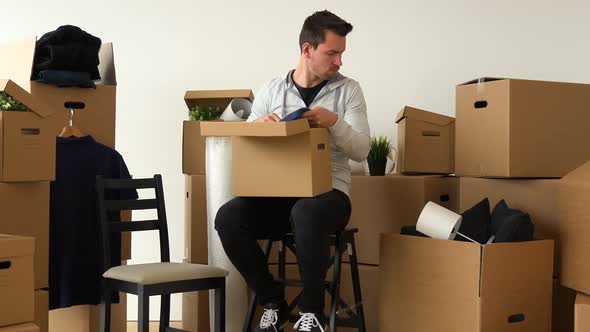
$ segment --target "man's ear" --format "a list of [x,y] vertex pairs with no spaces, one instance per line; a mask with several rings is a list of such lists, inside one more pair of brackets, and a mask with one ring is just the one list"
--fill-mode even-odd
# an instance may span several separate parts
[[313,48],[311,44],[307,42],[305,42],[302,47],[302,55],[307,58],[310,58],[311,56],[311,51]]

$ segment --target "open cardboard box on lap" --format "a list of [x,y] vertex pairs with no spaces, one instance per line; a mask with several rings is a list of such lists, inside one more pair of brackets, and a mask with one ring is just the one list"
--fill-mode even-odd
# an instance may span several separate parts
[[303,197],[312,197],[332,190],[332,184],[329,134],[326,129],[318,128],[310,128],[306,118],[294,121],[273,123],[243,122],[201,122],[201,136],[232,136],[232,172],[233,194],[237,196]]

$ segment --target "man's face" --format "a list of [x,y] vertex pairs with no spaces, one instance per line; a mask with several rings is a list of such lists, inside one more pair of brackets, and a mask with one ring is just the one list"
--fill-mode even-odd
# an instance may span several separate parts
[[346,37],[343,37],[331,31],[325,31],[325,41],[322,43],[314,50],[313,47],[309,46],[308,62],[310,71],[319,77],[323,80],[327,80],[336,76],[342,64],[342,55],[346,48]]

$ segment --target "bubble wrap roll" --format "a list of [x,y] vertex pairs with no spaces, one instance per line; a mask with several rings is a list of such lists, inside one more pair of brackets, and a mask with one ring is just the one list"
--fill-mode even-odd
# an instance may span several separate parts
[[[241,331],[247,308],[247,286],[241,275],[235,268],[226,255],[217,232],[214,227],[214,222],[217,212],[221,206],[233,198],[231,176],[232,168],[231,164],[232,154],[231,137],[207,137],[206,142],[206,185],[208,228],[208,259],[210,265],[220,267],[230,272],[226,280],[226,330],[230,332]],[[210,314],[211,330],[214,330],[214,306],[213,292],[210,292]]]

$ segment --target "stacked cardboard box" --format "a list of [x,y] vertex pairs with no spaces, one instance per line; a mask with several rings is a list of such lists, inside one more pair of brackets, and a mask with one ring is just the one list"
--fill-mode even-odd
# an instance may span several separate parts
[[455,154],[455,119],[450,117],[407,106],[406,106],[397,114],[396,121],[398,125],[397,160],[398,172],[405,174],[450,174],[454,173]]
[[[208,264],[207,235],[207,217],[205,164],[205,137],[201,136],[201,130],[200,121],[183,121],[182,171],[185,175],[185,261],[190,263],[203,264]],[[182,294],[182,311],[183,329],[193,331],[209,331],[209,298],[207,290],[202,292],[186,293]],[[186,91],[184,99],[189,111],[193,106],[210,107],[219,107],[222,111],[227,107],[233,98],[245,98],[253,101],[253,93],[249,90],[218,90],[214,91]]]
[[31,237],[27,237],[6,235],[0,235],[0,281],[0,294],[0,331],[7,332],[39,332],[39,327],[32,323],[35,317],[34,294],[34,271],[35,240]]
[[[18,99],[31,109],[34,113],[20,114],[9,114],[12,112],[2,112],[3,141],[2,156],[3,173],[0,177],[0,184],[0,194],[2,198],[0,208],[0,233],[8,233],[34,236],[37,240],[35,263],[35,293],[36,321],[43,332],[47,332],[48,302],[48,269],[49,225],[49,181],[55,179],[55,138],[70,121],[84,133],[90,135],[98,142],[113,148],[115,147],[115,124],[116,82],[112,43],[103,43],[99,53],[100,62],[99,69],[101,80],[97,82],[96,89],[66,88],[31,81],[36,42],[36,37],[1,45],[0,77],[10,79],[0,84],[7,93]],[[130,234],[123,237],[123,260],[130,259]],[[24,181],[36,183],[11,183],[17,181]]]
[[[34,289],[41,294],[41,289],[48,288],[49,246],[49,181],[55,180],[55,146],[54,121],[57,111],[49,102],[33,94],[30,81],[30,71],[32,67],[32,60],[31,46],[34,53],[34,42],[24,41],[0,47],[0,90],[25,105],[31,112],[0,111],[0,133],[2,137],[0,146],[0,233],[16,235],[30,236],[35,239],[34,272]],[[39,297],[35,296],[34,300],[36,312],[35,318],[47,316],[48,307],[43,304]],[[42,332],[48,332],[43,326],[38,326]],[[23,78],[28,75],[28,79]]]
[[[510,178],[505,180],[483,179],[461,179],[461,212],[485,196],[489,197],[492,206],[503,197],[511,207],[527,211],[535,225],[535,237],[555,240],[555,256],[554,277],[567,287],[576,288],[575,282],[568,283],[568,271],[576,270],[571,263],[570,241],[564,235],[571,227],[571,223],[558,208],[559,186],[561,181],[542,178],[561,178],[590,159],[590,149],[583,142],[590,137],[587,124],[588,117],[585,107],[585,95],[590,92],[590,85],[580,84],[504,79],[479,79],[458,86],[456,103],[457,111],[456,161],[457,175],[461,176]],[[554,287],[554,297],[564,301],[554,301],[554,327],[559,326],[559,331],[571,331],[571,320],[573,309],[571,297],[561,295],[572,292],[566,287]],[[559,109],[561,122],[557,125],[549,118]]]
[[[394,300],[381,300],[381,314],[402,315],[384,331],[402,327],[409,331],[427,329],[428,323],[439,329],[443,326],[454,326],[453,330],[483,330],[499,328],[501,319],[486,315],[487,306],[492,305],[497,313],[511,307],[501,302],[520,293],[519,298],[512,298],[510,302],[522,304],[510,310],[529,311],[529,316],[520,320],[514,315],[511,325],[525,331],[550,331],[551,321],[545,319],[551,312],[551,293],[553,293],[553,331],[571,331],[573,324],[573,291],[559,284],[589,293],[590,289],[583,289],[586,282],[584,270],[584,221],[580,220],[583,195],[579,190],[584,187],[584,171],[571,172],[590,158],[590,148],[584,143],[590,136],[584,98],[590,91],[590,85],[505,79],[489,79],[485,78],[458,85],[456,91],[455,173],[459,178],[460,197],[459,212],[467,210],[487,196],[492,208],[503,198],[510,207],[528,212],[535,226],[535,238],[555,240],[554,253],[547,255],[542,252],[548,248],[542,246],[530,255],[539,255],[537,263],[530,267],[538,281],[514,291],[502,300],[486,300],[485,286],[503,279],[496,274],[480,282],[478,303],[465,310],[480,310],[472,315],[464,314],[453,320],[454,313],[435,315],[431,307],[439,295],[444,297],[451,285],[440,281],[447,275],[459,278],[464,277],[444,267],[455,262],[441,264],[434,261],[421,271],[415,260],[428,261],[428,257],[413,257],[429,246],[447,246],[454,247],[433,249],[441,263],[447,255],[439,258],[438,251],[455,250],[455,258],[464,255],[468,250],[454,243],[443,244],[433,240],[411,239],[390,236],[382,245],[381,258],[388,257],[380,279],[394,279],[390,282],[382,282],[388,289],[383,294]],[[413,139],[406,137],[425,131],[434,131],[433,124],[444,125],[444,118],[406,107],[398,116],[401,129],[409,126],[412,119],[418,129],[399,131],[402,156],[431,151],[433,142],[423,137]],[[438,281],[431,283],[426,276],[409,276],[408,272],[417,269],[416,273],[426,273],[426,268],[435,269]],[[413,288],[417,284],[443,287],[447,290],[432,290],[429,294]],[[488,260],[500,244],[482,246],[482,253],[488,253]],[[493,268],[498,271],[512,266],[508,257]],[[464,289],[452,291],[457,299],[452,307],[460,307],[459,298]],[[467,317],[478,320],[480,326],[469,327],[465,322]],[[520,282],[506,279],[501,284],[507,289]],[[548,273],[542,267],[553,258],[555,263]],[[556,110],[560,110],[560,122],[557,126],[552,118]],[[504,244],[514,247],[514,255],[519,255],[520,249],[514,246],[525,244]],[[418,322],[418,317],[428,313],[432,318]],[[488,261],[484,256],[481,260],[483,272]],[[568,182],[558,179],[572,172]],[[429,160],[424,158],[425,162],[439,163],[439,157]],[[538,296],[526,296],[540,287]],[[439,152],[452,150],[442,146],[437,148]],[[399,250],[411,247],[401,256]],[[420,167],[409,170],[420,172]],[[395,292],[403,294],[393,298]],[[558,198],[562,207],[558,209]],[[534,246],[534,241],[526,245]]]
[[[575,332],[590,330],[590,297],[585,294],[590,294],[590,284],[588,280],[590,275],[590,265],[587,258],[588,248],[588,237],[590,233],[588,209],[586,202],[589,190],[588,184],[590,180],[590,162],[587,162],[561,179],[559,186],[559,193],[558,212],[560,216],[561,261],[559,266],[561,274],[560,279],[562,285],[576,290],[578,293],[575,299],[575,317],[574,328]],[[567,304],[571,311],[571,301]]]

